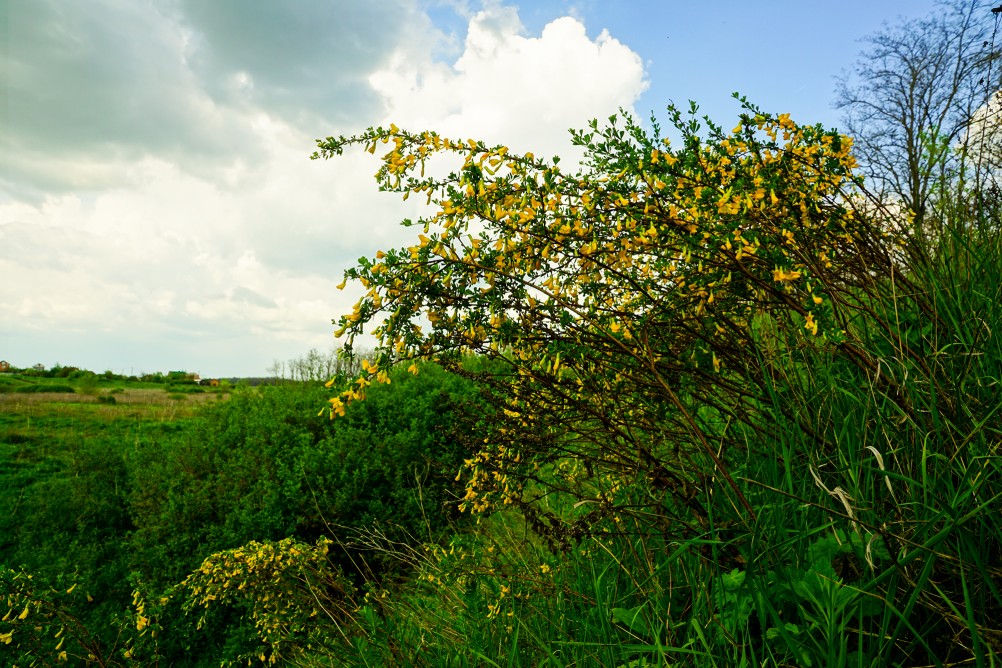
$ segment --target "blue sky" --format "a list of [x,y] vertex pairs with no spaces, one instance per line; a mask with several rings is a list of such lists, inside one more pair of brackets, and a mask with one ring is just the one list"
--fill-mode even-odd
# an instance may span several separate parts
[[19,366],[64,364],[127,373],[184,369],[210,376],[262,375],[274,362],[333,347],[331,319],[351,309],[358,292],[333,288],[356,258],[409,240],[397,221],[422,212],[377,191],[371,177],[379,165],[368,154],[351,154],[333,162],[310,162],[315,138],[388,123],[499,142],[543,155],[568,154],[567,129],[624,109],[645,118],[669,102],[699,101],[703,111],[727,126],[739,111],[730,94],[737,90],[764,109],[810,123],[839,124],[832,102],[836,75],[853,67],[864,36],[901,17],[922,17],[935,9],[930,0],[704,2],[654,1],[305,0],[277,3],[233,0],[11,0],[0,4],[0,96],[0,334],[0,358]]
[[797,121],[838,126],[839,115],[832,105],[835,77],[844,71],[850,71],[860,52],[863,39],[886,24],[895,25],[900,19],[928,16],[936,7],[934,0],[845,0],[835,3],[800,0],[745,1],[725,0],[698,2],[687,0],[593,0],[586,2],[545,0],[520,3],[520,15],[529,32],[538,32],[554,16],[566,14],[581,17],[593,38],[603,29],[626,44],[644,60],[649,86],[634,107],[646,119],[651,111],[660,112],[669,99],[686,106],[689,99],[699,102],[701,110],[726,124],[739,110],[731,95],[736,90],[762,108],[778,113],[791,113]]

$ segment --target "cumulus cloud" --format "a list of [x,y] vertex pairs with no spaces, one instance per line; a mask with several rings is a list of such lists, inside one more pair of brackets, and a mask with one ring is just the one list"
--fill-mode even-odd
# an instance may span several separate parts
[[642,59],[635,53],[604,31],[594,41],[588,38],[583,23],[572,17],[561,17],[546,25],[539,36],[526,35],[515,8],[493,5],[471,16],[463,53],[453,64],[408,61],[404,54],[397,54],[388,66],[369,77],[373,88],[382,94],[386,103],[386,117],[401,125],[435,129],[449,136],[472,136],[493,143],[514,143],[522,150],[565,156],[569,149],[569,128],[581,128],[592,118],[604,119],[623,106],[629,110],[646,87]]
[[343,269],[377,249],[406,244],[411,234],[398,221],[421,214],[421,205],[378,192],[372,177],[379,162],[361,150],[323,164],[308,160],[315,137],[389,123],[484,139],[543,154],[567,154],[567,129],[631,106],[645,87],[643,65],[635,53],[606,33],[590,40],[581,21],[564,17],[550,22],[538,35],[527,34],[514,9],[494,4],[468,15],[465,40],[456,44],[410,0],[377,2],[246,4],[232,0],[141,0],[136,2],[35,0],[10,7],[11,56],[0,67],[11,101],[7,129],[0,138],[4,167],[0,180],[0,304],[10,324],[0,334],[3,355],[16,364],[63,363],[118,369],[192,368],[208,375],[261,374],[270,362],[332,345],[330,319],[350,309],[358,290],[336,291]]

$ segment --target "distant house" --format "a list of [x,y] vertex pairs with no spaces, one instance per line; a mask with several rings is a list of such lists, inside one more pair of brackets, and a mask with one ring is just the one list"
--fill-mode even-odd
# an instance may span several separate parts
[[5,360],[0,360],[0,373],[6,373],[10,371],[10,364]]

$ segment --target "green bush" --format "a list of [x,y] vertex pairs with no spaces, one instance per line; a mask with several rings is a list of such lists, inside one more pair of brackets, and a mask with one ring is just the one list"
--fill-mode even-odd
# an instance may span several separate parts
[[180,393],[189,394],[206,392],[206,389],[197,385],[193,384],[193,382],[189,383],[184,383],[177,381],[172,381],[166,386],[165,391],[171,393]]
[[39,383],[39,384],[17,387],[12,391],[19,393],[75,393],[75,388],[68,384],[52,383]]
[[[208,404],[199,421],[165,439],[136,450],[129,456],[131,514],[136,527],[130,538],[131,568],[156,599],[197,568],[208,556],[256,541],[279,541],[289,537],[311,543],[325,536],[337,538],[342,545],[328,556],[356,578],[383,574],[400,563],[376,551],[346,547],[353,529],[378,527],[381,534],[410,546],[439,536],[456,517],[457,472],[463,456],[463,436],[454,432],[457,416],[477,396],[472,384],[435,366],[425,366],[417,376],[401,371],[393,375],[392,384],[373,388],[368,398],[334,421],[319,413],[329,392],[319,385],[284,385],[237,389],[226,402]],[[214,607],[198,634],[194,621],[179,614],[167,619],[160,650],[168,663],[189,656],[185,647],[201,647],[207,657],[236,656],[253,644],[254,631],[240,620],[246,609]]]
[[309,542],[342,526],[358,527],[381,523],[396,537],[414,542],[440,532],[455,515],[456,473],[463,457],[462,440],[452,429],[461,406],[476,396],[471,384],[434,366],[425,366],[417,376],[402,371],[394,374],[392,384],[372,388],[369,397],[337,421],[317,414],[326,401],[327,390],[314,385],[284,385],[236,390],[228,401],[210,405],[201,421],[176,437],[136,452],[129,462],[133,481],[131,505],[137,529],[132,538],[136,567],[149,581],[165,585],[180,580],[209,554],[254,540],[278,540],[292,536]]

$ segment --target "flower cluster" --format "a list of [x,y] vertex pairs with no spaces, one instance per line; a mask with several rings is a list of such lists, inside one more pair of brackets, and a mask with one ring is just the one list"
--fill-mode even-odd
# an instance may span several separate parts
[[[345,594],[343,604],[349,607],[348,586],[340,581],[331,570],[326,558],[330,541],[322,537],[314,546],[288,538],[277,542],[250,542],[240,547],[211,555],[178,586],[185,596],[183,606],[187,612],[200,608],[207,611],[214,606],[242,601],[250,603],[250,615],[258,635],[266,647],[248,658],[271,664],[287,659],[306,648],[312,637],[324,634],[324,620],[332,615],[332,609],[324,604],[341,603],[333,593],[339,591]],[[197,625],[200,629],[205,619],[204,612]],[[137,624],[144,623],[141,615]]]

